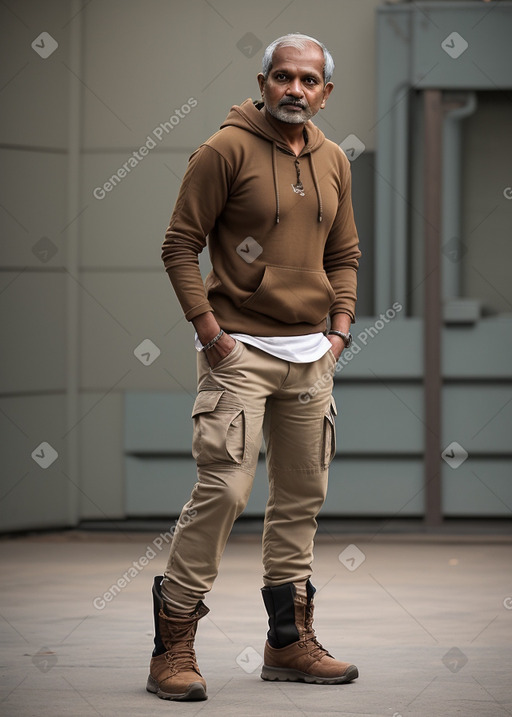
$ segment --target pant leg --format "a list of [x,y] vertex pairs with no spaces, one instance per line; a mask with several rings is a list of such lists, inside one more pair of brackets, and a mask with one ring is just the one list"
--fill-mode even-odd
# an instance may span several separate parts
[[289,376],[279,391],[268,400],[264,428],[264,433],[267,450],[267,466],[269,481],[269,500],[266,509],[263,542],[264,585],[273,586],[288,582],[300,582],[310,577],[313,557],[313,542],[317,527],[316,517],[324,502],[327,489],[328,468],[335,451],[334,405],[332,397],[333,374],[336,362],[330,351],[317,361],[307,364],[291,364]]
[[175,610],[192,610],[211,588],[216,577],[221,557],[234,522],[244,509],[250,494],[262,439],[262,426],[267,396],[273,391],[273,382],[284,380],[286,364],[238,341],[233,351],[211,370],[203,353],[198,355],[198,392],[193,411],[194,428],[193,454],[197,462],[197,480],[188,503],[184,506],[173,538],[162,588],[164,599]]

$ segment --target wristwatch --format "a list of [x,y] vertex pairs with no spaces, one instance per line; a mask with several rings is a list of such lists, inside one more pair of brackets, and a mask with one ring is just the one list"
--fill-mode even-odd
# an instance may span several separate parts
[[353,337],[351,333],[344,333],[340,331],[336,330],[328,330],[327,335],[331,334],[339,336],[344,342],[345,348],[349,348],[351,345],[353,341]]

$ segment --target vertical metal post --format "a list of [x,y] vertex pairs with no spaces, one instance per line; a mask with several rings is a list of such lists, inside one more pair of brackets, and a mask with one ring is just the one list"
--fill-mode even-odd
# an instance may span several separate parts
[[425,260],[424,304],[424,395],[425,441],[424,467],[425,473],[425,522],[429,527],[442,523],[441,490],[441,393],[442,387],[441,364],[441,328],[442,324],[441,281],[442,161],[442,139],[443,115],[442,94],[440,90],[428,89],[424,92],[424,228]]
[[[79,305],[79,292],[77,281],[79,270],[79,224],[76,220],[80,210],[80,171],[82,92],[80,83],[73,74],[69,73],[68,144],[68,177],[66,251],[66,346],[66,423],[67,473],[76,486],[80,485],[79,444],[79,430],[73,430],[78,421],[79,403],[79,328],[80,324]],[[70,24],[69,61],[72,71],[81,76],[82,46],[82,7],[79,0],[72,0],[69,9],[70,17],[74,18]],[[68,508],[67,525],[73,527],[80,521],[80,492],[68,482]]]

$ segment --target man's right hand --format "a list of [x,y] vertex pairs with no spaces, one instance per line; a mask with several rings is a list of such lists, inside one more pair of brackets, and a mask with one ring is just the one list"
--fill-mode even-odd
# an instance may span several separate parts
[[[200,341],[203,346],[208,344],[221,330],[219,325],[212,311],[198,315],[192,320]],[[211,368],[213,368],[234,349],[236,342],[229,334],[224,333],[221,337],[211,348],[204,352]]]
[[225,333],[222,336],[211,348],[204,352],[211,368],[213,368],[224,358],[230,354],[237,342],[229,334]]

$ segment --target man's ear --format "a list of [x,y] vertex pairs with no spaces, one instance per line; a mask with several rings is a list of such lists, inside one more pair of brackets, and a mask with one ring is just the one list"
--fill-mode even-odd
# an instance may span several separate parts
[[334,83],[330,82],[325,85],[323,93],[323,99],[321,104],[321,108],[323,109],[329,96],[334,88]]
[[265,84],[265,78],[262,72],[257,75],[257,79],[259,86],[262,97],[263,96]]

